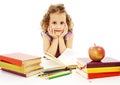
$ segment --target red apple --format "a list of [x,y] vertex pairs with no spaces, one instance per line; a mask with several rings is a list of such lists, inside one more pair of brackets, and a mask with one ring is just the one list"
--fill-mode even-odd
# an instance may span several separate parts
[[88,51],[89,56],[91,60],[96,61],[100,61],[104,58],[105,54],[105,51],[103,47],[99,46],[96,46],[94,43],[94,46],[90,47]]

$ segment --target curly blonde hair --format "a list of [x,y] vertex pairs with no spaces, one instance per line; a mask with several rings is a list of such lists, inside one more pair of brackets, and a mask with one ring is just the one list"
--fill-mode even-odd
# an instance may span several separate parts
[[46,12],[41,22],[41,26],[44,31],[46,32],[49,25],[50,17],[51,12],[52,13],[57,13],[55,12],[61,13],[65,13],[66,15],[66,22],[68,26],[68,31],[72,32],[73,25],[70,15],[68,15],[65,9],[64,4],[58,4],[54,5],[51,5],[48,10],[47,13]]

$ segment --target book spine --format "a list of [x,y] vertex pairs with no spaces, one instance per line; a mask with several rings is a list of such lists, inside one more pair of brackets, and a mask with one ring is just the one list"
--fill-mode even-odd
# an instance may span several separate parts
[[14,65],[4,62],[0,61],[1,68],[5,68],[11,70],[22,73],[25,73],[24,67],[20,66],[22,67],[15,65]]
[[4,56],[0,56],[0,61],[2,61],[12,64],[20,66],[22,66],[22,61],[20,60],[15,59],[8,57]]
[[27,75],[23,73],[21,73],[14,71],[3,68],[1,69],[4,71],[9,72],[14,74],[19,75],[23,77],[27,77]]
[[93,63],[89,63],[87,64],[87,68],[102,67],[107,67],[110,66],[108,67],[116,66],[120,66],[120,62],[114,62],[102,63],[95,62]]
[[87,73],[95,73],[108,72],[120,72],[120,66],[116,66],[114,67],[104,67],[92,68],[87,68]]
[[76,71],[79,75],[87,79],[93,79],[98,78],[111,77],[116,76],[120,76],[120,72],[104,72],[100,73],[102,72],[98,73],[88,73],[84,71],[79,69],[78,67],[76,70]]
[[103,73],[89,73],[88,75],[88,79],[98,78],[111,77],[116,76],[120,76],[120,72],[105,72]]

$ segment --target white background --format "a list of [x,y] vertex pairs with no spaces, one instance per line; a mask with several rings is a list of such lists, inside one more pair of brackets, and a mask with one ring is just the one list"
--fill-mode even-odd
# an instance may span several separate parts
[[[74,29],[73,27],[74,33],[74,37],[73,48],[75,52],[79,52],[80,57],[88,57],[88,48],[92,46],[95,42],[96,44],[97,45],[102,46],[105,48],[106,54],[107,57],[111,57],[116,58],[120,60],[120,55],[119,51],[120,47],[119,39],[120,33],[119,34],[120,24],[120,1],[118,0],[66,0],[0,0],[0,54],[3,54],[15,52],[21,52],[35,55],[42,56],[41,55],[43,51],[42,43],[42,39],[40,33],[41,32],[40,21],[42,20],[43,16],[51,4],[61,3],[65,4],[66,9],[67,11],[70,15],[72,19],[74,24]],[[43,80],[39,81],[40,79],[32,77],[26,79],[22,78],[19,78],[15,76],[7,75],[7,73],[1,72],[1,76],[0,81],[5,82],[6,85],[9,83],[9,84],[13,85],[20,84],[20,85],[25,83],[32,84],[41,84],[43,83],[45,85],[45,82],[50,85],[51,84],[64,84],[65,80],[66,82],[67,83],[74,84],[78,83],[78,85],[85,81],[83,81],[80,77],[76,79],[77,76],[71,77],[58,78],[58,80],[49,81],[45,81]],[[117,82],[117,80],[113,78],[109,78],[109,79],[98,80],[95,85],[99,84],[100,85],[106,83],[106,84],[111,81],[111,85],[116,84],[114,83],[119,84],[119,78]]]
[[1,0],[0,3],[0,54],[15,52],[22,52],[36,55],[40,55],[43,51],[42,40],[40,33],[41,32],[40,21],[42,20],[43,16],[51,4],[61,3],[65,4],[66,9],[67,11],[70,15],[72,19],[74,24],[74,29],[73,27],[74,32],[74,36],[73,49],[80,54],[80,57],[88,57],[88,48],[92,46],[93,46],[94,42],[95,44],[104,47],[106,52],[106,56],[117,58],[119,59],[120,54],[119,51],[120,47],[119,40],[120,32],[119,34],[120,24],[120,1],[118,0],[74,0],[76,1],[70,0],[21,0]]

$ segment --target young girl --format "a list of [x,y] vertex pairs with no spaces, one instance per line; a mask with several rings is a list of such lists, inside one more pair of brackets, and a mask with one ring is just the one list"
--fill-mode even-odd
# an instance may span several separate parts
[[42,34],[43,42],[43,47],[45,55],[47,53],[48,53],[56,57],[60,56],[60,54],[62,54],[66,49],[67,48],[72,48],[73,34],[72,29],[72,25],[73,27],[72,21],[70,17],[67,13],[65,9],[64,4],[59,4],[55,5],[51,5],[48,10],[46,14],[45,14],[41,23],[41,26],[43,30]]

